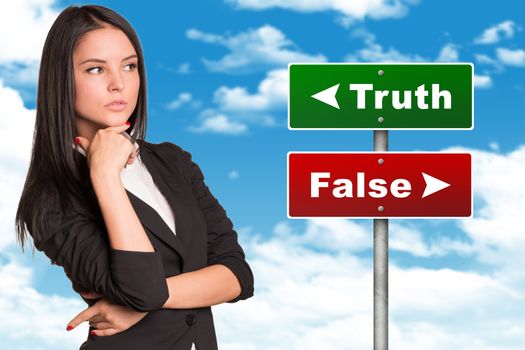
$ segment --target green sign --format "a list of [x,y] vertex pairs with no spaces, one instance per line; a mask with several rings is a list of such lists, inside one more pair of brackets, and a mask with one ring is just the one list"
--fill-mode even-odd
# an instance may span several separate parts
[[288,67],[289,71],[289,88],[288,115],[289,129],[473,129],[473,63],[412,63],[408,64],[392,63],[322,63],[318,64],[304,63],[290,63]]

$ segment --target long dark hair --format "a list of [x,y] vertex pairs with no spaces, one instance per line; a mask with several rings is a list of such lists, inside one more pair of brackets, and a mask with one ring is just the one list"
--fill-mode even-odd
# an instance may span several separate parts
[[15,228],[18,241],[24,252],[24,243],[27,237],[26,228],[34,241],[40,240],[45,236],[44,227],[47,212],[52,208],[64,212],[70,205],[72,200],[76,198],[84,199],[94,197],[89,177],[86,158],[72,147],[76,134],[75,93],[75,85],[73,65],[73,52],[80,38],[86,33],[109,25],[118,28],[126,34],[137,53],[140,84],[137,105],[129,120],[131,125],[126,132],[130,134],[132,143],[145,139],[147,115],[146,110],[146,81],[143,54],[139,40],[134,30],[127,20],[112,10],[101,6],[88,5],[80,7],[71,5],[62,11],[53,24],[47,36],[43,49],[39,74],[35,124],[30,165],[18,207],[15,220]]

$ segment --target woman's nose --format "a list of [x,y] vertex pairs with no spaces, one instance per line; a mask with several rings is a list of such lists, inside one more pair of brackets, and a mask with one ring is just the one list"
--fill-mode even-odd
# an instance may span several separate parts
[[113,91],[117,90],[118,91],[122,90],[124,87],[124,81],[121,76],[121,75],[117,73],[118,74],[113,74],[111,77],[110,84],[109,82],[108,88],[110,92]]

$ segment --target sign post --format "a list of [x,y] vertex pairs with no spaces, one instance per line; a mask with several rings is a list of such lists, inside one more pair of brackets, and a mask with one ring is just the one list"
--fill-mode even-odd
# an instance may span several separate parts
[[374,236],[374,350],[388,350],[388,218],[443,218],[472,216],[471,154],[421,153],[388,153],[388,130],[450,129],[473,130],[474,91],[473,86],[474,66],[470,63],[289,63],[289,72],[288,125],[289,130],[330,130],[351,129],[374,130],[374,153],[331,152],[327,153],[289,152],[287,162],[287,214],[289,218],[304,218],[325,216],[373,218]]
[[[373,273],[374,305],[373,309],[374,329],[374,349],[379,350],[388,350],[388,219],[373,219],[373,220],[373,234],[374,248]],[[379,152],[388,152],[388,131],[384,130],[374,131],[374,151]]]

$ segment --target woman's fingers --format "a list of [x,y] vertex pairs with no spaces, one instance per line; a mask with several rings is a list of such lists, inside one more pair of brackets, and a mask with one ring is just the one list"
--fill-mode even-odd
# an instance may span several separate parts
[[103,297],[103,295],[93,292],[87,291],[83,291],[80,293],[84,298],[89,299],[98,299]]
[[129,122],[125,122],[127,123],[121,125],[110,127],[105,128],[105,130],[109,130],[114,131],[118,133],[124,133],[125,130],[129,128],[130,125]]
[[[136,150],[134,147],[129,157],[126,165],[132,164],[134,161],[136,157]],[[125,132],[121,132],[122,135],[125,136],[131,143],[131,136],[129,135]]]
[[91,331],[91,335],[96,336],[110,336],[116,334],[118,331],[116,329],[110,328],[106,328],[108,329],[104,329],[98,330],[99,329],[93,330]]
[[118,134],[120,134],[130,141],[131,141],[131,136],[124,130],[127,130],[130,126],[129,122],[125,122],[127,123],[122,125],[112,127],[108,127],[103,130],[108,131],[114,132]]
[[131,164],[135,161],[136,157],[136,150],[133,150],[130,156],[129,156],[127,164]]
[[81,323],[93,317],[99,313],[99,309],[96,304],[86,309],[81,312],[69,322],[66,328],[68,331],[71,330],[77,326]]
[[115,327],[114,326],[114,325],[108,322],[96,322],[90,321],[89,324],[92,327],[98,330],[102,330]]
[[75,139],[75,141],[84,151],[87,156],[88,153],[90,142],[89,140],[83,137],[77,136]]

